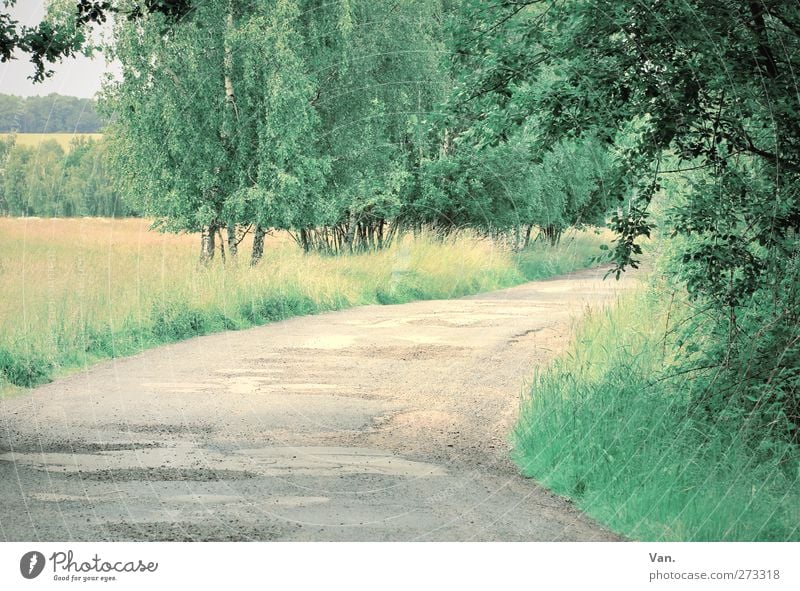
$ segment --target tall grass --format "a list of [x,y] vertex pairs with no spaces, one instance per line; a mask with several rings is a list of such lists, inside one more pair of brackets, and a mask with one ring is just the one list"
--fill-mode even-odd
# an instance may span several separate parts
[[677,375],[667,331],[687,311],[682,303],[654,288],[625,297],[615,308],[594,313],[579,325],[570,351],[536,376],[529,396],[524,399],[520,417],[512,436],[515,461],[525,475],[533,477],[556,492],[575,500],[580,508],[617,531],[634,539],[682,541],[773,541],[800,540],[800,453],[795,446],[766,440],[754,441],[724,423],[706,419],[691,406],[691,375]]
[[26,387],[44,382],[63,369],[87,366],[95,360],[132,354],[156,345],[227,329],[240,329],[297,315],[315,313],[358,305],[402,303],[417,299],[449,298],[510,286],[532,278],[584,267],[608,236],[585,232],[571,236],[554,249],[539,243],[516,255],[487,241],[466,234],[443,240],[430,236],[406,237],[383,252],[337,257],[303,254],[286,234],[269,238],[261,264],[253,270],[246,264],[249,244],[242,244],[242,260],[236,265],[217,260],[207,268],[198,266],[199,238],[191,235],[174,236],[150,232],[145,220],[0,218],[0,382]]

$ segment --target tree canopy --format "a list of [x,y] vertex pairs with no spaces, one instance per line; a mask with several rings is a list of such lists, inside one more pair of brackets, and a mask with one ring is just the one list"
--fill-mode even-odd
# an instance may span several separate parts
[[[515,135],[532,127],[537,153],[546,155],[555,143],[593,138],[616,155],[615,174],[608,175],[606,189],[619,203],[610,223],[619,235],[612,253],[618,273],[639,261],[640,241],[658,225],[649,212],[652,202],[665,201],[668,214],[658,229],[677,238],[678,253],[673,270],[705,309],[702,323],[691,325],[699,332],[711,335],[702,354],[695,345],[685,353],[695,371],[716,368],[703,396],[718,399],[710,408],[731,410],[730,399],[740,400],[732,408],[768,411],[771,423],[797,437],[800,420],[800,388],[796,369],[800,364],[800,304],[797,295],[800,284],[800,108],[795,74],[800,63],[800,4],[776,0],[757,0],[739,3],[714,0],[662,0],[645,4],[631,0],[550,2],[546,1],[470,0],[464,3],[465,16],[455,31],[454,62],[462,73],[453,105],[454,116],[466,126],[462,137],[475,148],[507,144]],[[681,177],[684,190],[677,193],[675,177]]]
[[[283,0],[256,3],[234,0],[225,3],[200,1],[180,23],[165,31],[166,16],[156,14],[116,23],[113,56],[122,63],[123,81],[109,85],[104,95],[105,109],[116,116],[114,134],[119,168],[127,170],[125,191],[142,210],[173,230],[214,232],[223,227],[250,226],[291,230],[304,247],[338,252],[386,243],[385,223],[402,218],[419,160],[433,140],[424,133],[425,117],[443,97],[448,77],[441,78],[442,45],[434,33],[443,16],[437,3],[409,0],[389,6],[358,0],[332,4]],[[384,26],[390,20],[394,34],[387,37]]]

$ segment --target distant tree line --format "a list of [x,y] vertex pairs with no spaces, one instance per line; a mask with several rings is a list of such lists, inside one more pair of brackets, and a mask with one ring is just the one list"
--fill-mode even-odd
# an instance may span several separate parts
[[102,141],[76,139],[67,152],[54,140],[43,142],[35,147],[17,146],[12,136],[5,140],[0,140],[0,215],[55,217],[88,216],[127,216],[136,215],[134,211],[122,202],[111,179],[107,163],[107,145]]
[[0,133],[96,133],[101,131],[103,121],[96,111],[95,100],[80,98],[52,93],[46,96],[22,97],[12,95],[0,94]]

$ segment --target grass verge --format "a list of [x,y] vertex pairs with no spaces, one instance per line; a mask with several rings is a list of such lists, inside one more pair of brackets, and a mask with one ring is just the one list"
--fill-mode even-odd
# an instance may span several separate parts
[[609,235],[586,232],[569,235],[555,248],[537,242],[522,253],[515,254],[469,234],[443,240],[428,236],[407,237],[382,252],[340,257],[303,254],[285,234],[270,238],[261,264],[253,270],[247,264],[248,244],[241,245],[243,260],[236,265],[218,260],[207,268],[197,266],[199,237],[151,233],[145,220],[0,218],[0,299],[5,305],[0,310],[0,390],[36,386],[67,370],[86,367],[97,360],[129,355],[157,345],[224,330],[241,329],[286,318],[368,304],[390,304],[422,299],[450,298],[511,286],[525,281],[586,267]]
[[522,472],[555,492],[573,500],[582,510],[621,534],[634,539],[656,541],[800,541],[800,450],[788,444],[765,439],[757,441],[726,424],[705,419],[692,404],[690,376],[676,374],[675,360],[671,358],[672,344],[665,341],[668,330],[687,312],[686,303],[680,303],[654,287],[625,297],[616,307],[591,314],[579,325],[570,351],[536,376],[512,435],[514,459]]

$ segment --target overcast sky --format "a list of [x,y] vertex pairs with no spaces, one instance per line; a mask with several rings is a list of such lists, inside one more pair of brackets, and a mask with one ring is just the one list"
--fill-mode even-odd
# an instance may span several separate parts
[[[0,64],[0,93],[23,96],[46,95],[54,92],[60,94],[88,98],[94,97],[95,93],[99,91],[102,76],[108,69],[102,54],[92,59],[81,56],[65,60],[51,67],[56,73],[42,83],[34,84],[28,77],[33,74],[34,68],[24,55],[20,55],[16,60]],[[23,24],[34,25],[40,21],[44,13],[45,0],[19,0],[11,12],[13,18]]]

